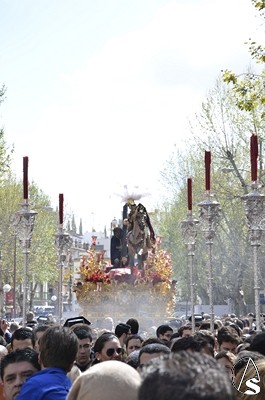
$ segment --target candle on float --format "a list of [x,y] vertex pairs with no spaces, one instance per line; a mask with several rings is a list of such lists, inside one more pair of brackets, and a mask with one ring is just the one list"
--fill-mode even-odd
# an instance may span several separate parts
[[205,185],[206,191],[210,191],[210,175],[211,157],[211,152],[209,151],[205,151]]
[[63,194],[59,194],[59,224],[61,225],[63,224],[64,216],[64,212],[63,208],[64,198]]
[[24,157],[23,158],[23,196],[24,200],[28,200],[28,157],[26,156]]
[[193,179],[189,178],[187,180],[187,190],[188,206],[188,210],[191,211],[192,211],[192,180]]
[[251,167],[251,178],[253,182],[257,181],[257,167],[258,149],[258,142],[257,135],[253,133],[250,139],[250,149]]

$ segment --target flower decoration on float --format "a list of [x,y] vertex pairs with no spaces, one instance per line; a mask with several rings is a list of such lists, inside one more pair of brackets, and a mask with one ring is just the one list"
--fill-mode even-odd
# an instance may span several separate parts
[[148,282],[152,283],[153,291],[162,295],[166,296],[172,292],[172,277],[173,271],[171,255],[165,250],[161,249],[154,253],[155,254],[150,254],[148,258],[147,263],[145,270],[145,276]]
[[87,252],[87,256],[81,256],[80,263],[80,273],[83,281],[86,282],[98,283],[97,282],[103,283],[103,282],[108,284],[110,283],[108,274],[104,271],[104,267],[105,265],[103,260],[103,256],[104,256],[102,252],[98,252],[94,250],[88,250]]
[[121,284],[129,290],[148,290],[155,287],[155,291],[164,294],[171,291],[172,283],[172,274],[173,270],[171,256],[166,250],[159,249],[156,253],[150,253],[146,262],[142,270],[138,269],[137,265],[133,266],[128,274],[128,268],[120,269],[112,269],[108,272],[106,272],[106,268],[107,264],[104,261],[104,254],[100,253],[93,249],[94,250],[88,250],[86,255],[81,256],[80,261],[80,266],[79,270],[81,279],[79,283],[79,290],[94,291],[99,289],[94,286],[100,283],[100,291],[104,291],[117,290],[117,285],[120,286]]

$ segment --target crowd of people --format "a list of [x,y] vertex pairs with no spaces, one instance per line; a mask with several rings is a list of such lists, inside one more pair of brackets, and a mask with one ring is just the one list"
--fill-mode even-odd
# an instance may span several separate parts
[[63,326],[53,322],[20,326],[16,322],[0,321],[0,400],[119,400],[126,396],[126,400],[229,400],[248,399],[250,395],[255,395],[255,400],[265,399],[265,328],[258,332],[255,328],[255,319],[252,313],[241,319],[232,314],[215,320],[213,333],[210,329],[209,320],[205,314],[201,321],[196,323],[194,328],[189,320],[183,321],[179,327],[166,321],[149,331],[142,330],[138,320],[132,317],[124,321],[119,321],[115,324],[111,317],[105,319],[105,326],[96,326],[83,317],[73,318],[66,321]]

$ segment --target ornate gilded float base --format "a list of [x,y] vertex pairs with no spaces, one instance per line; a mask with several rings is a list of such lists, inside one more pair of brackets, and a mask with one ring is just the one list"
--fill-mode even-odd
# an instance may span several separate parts
[[116,283],[107,284],[86,282],[79,288],[75,288],[78,302],[82,310],[82,315],[90,320],[94,320],[108,317],[112,317],[114,321],[125,321],[131,317],[135,318],[143,325],[147,324],[155,325],[163,323],[173,312],[175,300],[174,291],[168,283],[162,282],[151,287],[145,284],[133,285],[125,283],[114,284]]

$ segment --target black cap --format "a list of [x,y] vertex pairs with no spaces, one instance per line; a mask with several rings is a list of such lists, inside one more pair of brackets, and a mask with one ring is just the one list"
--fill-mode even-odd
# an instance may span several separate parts
[[91,325],[91,322],[86,319],[85,317],[81,316],[77,317],[75,317],[67,319],[64,324],[64,327],[71,327],[72,325],[79,324]]

